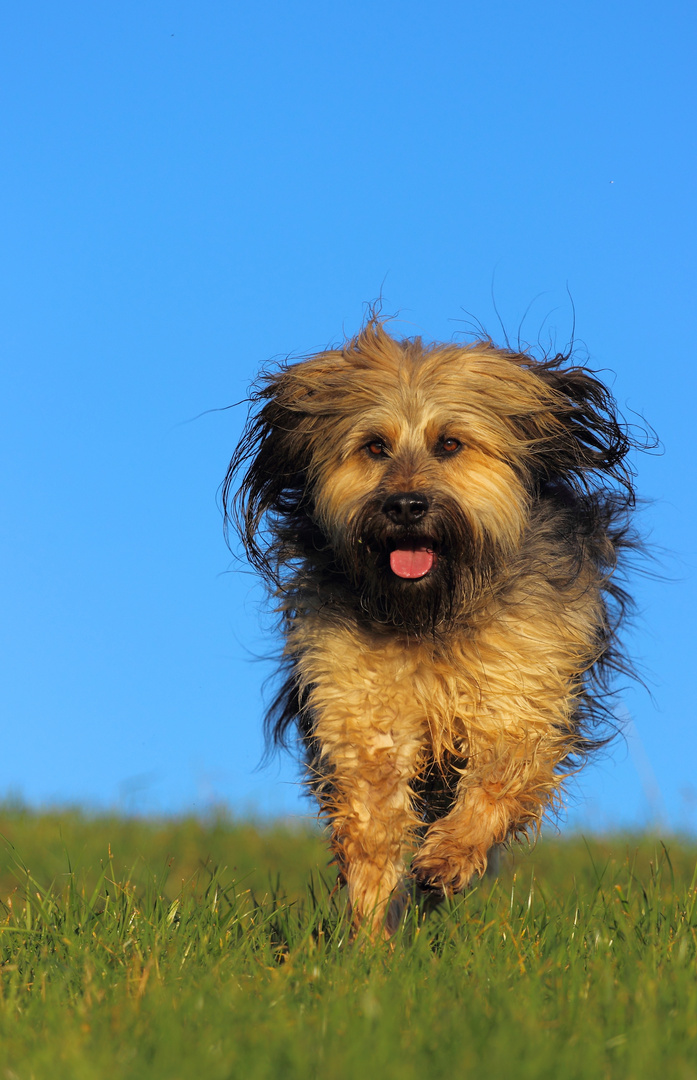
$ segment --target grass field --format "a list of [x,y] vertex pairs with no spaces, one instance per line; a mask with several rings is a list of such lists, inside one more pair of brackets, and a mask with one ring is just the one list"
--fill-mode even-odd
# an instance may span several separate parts
[[236,824],[228,820],[157,822],[86,817],[77,813],[33,814],[18,807],[0,808],[0,947],[0,1080],[124,1078],[153,1080],[299,1078],[428,1080],[442,1077],[515,1078],[697,1078],[697,923],[694,845],[636,837],[595,840],[543,838],[533,851],[507,857],[498,880],[480,885],[470,896],[424,918],[414,911],[392,946],[350,943],[341,895],[331,895],[332,877],[321,837],[309,830]]

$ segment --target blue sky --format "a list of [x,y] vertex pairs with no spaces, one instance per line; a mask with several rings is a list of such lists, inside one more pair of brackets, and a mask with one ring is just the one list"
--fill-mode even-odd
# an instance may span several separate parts
[[642,515],[669,581],[637,580],[640,617],[629,641],[651,690],[628,689],[629,736],[573,785],[568,821],[586,829],[661,822],[670,828],[697,829],[697,738],[691,678],[695,611],[694,299],[695,295],[694,7],[686,3],[416,2],[293,3],[28,3],[0,15],[0,305],[2,444],[0,547],[2,747],[0,795],[18,794],[32,804],[70,803],[140,812],[205,812],[214,802],[264,814],[307,812],[292,761],[254,772],[261,750],[261,689],[271,642],[259,589],[225,549],[216,494],[245,415],[239,402],[259,366],[272,357],[313,351],[357,330],[368,302],[382,293],[399,332],[446,340],[461,333],[472,315],[501,339],[492,295],[508,333],[530,342],[567,344],[575,306],[578,346],[592,367],[607,370],[622,409],[646,416],[661,436],[663,453],[637,459],[640,493],[652,501]]

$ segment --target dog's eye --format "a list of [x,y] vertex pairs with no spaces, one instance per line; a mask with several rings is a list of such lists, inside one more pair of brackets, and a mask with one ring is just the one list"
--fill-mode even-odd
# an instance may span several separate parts
[[440,447],[442,452],[447,455],[452,454],[459,450],[462,445],[459,440],[451,437],[448,437],[441,440]]
[[365,448],[371,455],[376,457],[381,456],[386,456],[387,450],[387,446],[380,440],[375,439],[370,441]]

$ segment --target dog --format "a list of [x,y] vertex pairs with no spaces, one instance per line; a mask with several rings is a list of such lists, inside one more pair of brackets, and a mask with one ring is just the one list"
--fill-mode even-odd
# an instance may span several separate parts
[[284,635],[283,684],[267,715],[267,736],[284,746],[293,727],[300,733],[311,788],[330,827],[333,856],[347,890],[354,925],[374,937],[393,934],[411,895],[453,896],[485,872],[490,851],[538,830],[544,813],[559,806],[563,782],[605,739],[611,678],[628,667],[618,647],[618,631],[630,600],[622,582],[623,555],[635,544],[630,522],[634,502],[633,475],[625,457],[633,442],[609,391],[596,375],[564,354],[540,359],[482,339],[463,344],[426,344],[419,338],[397,340],[375,314],[351,341],[263,375],[251,396],[250,416],[223,485],[224,517],[240,531],[248,557],[275,596]]

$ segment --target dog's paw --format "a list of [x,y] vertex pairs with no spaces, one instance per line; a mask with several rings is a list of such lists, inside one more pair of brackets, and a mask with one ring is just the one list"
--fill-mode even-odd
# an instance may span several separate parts
[[473,876],[474,869],[448,857],[415,859],[412,866],[412,872],[417,885],[422,892],[445,897],[449,897],[464,890]]
[[455,847],[448,837],[438,838],[434,837],[425,842],[412,861],[412,874],[418,887],[424,892],[449,897],[466,890],[475,875],[481,876],[485,872],[487,864],[486,852],[474,846],[463,847]]

